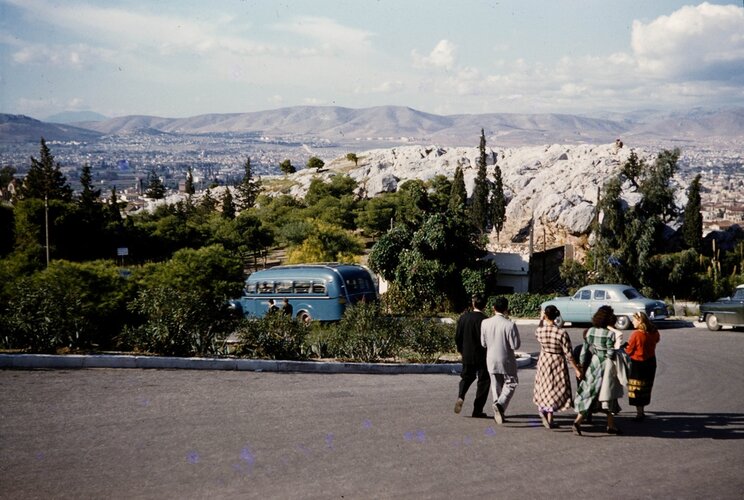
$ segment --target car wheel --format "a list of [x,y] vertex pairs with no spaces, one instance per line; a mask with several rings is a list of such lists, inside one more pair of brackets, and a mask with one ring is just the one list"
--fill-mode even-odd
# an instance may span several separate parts
[[561,328],[563,327],[565,322],[561,316],[559,316],[554,320],[554,324],[559,328]]
[[307,324],[309,324],[312,320],[312,319],[309,313],[305,311],[302,311],[297,314],[297,319],[301,322]]
[[616,322],[615,326],[620,330],[626,330],[630,328],[631,324],[629,317],[625,316],[618,316]]
[[715,314],[708,314],[706,317],[705,321],[708,329],[712,331],[717,331],[721,330],[722,326],[719,324],[718,319]]

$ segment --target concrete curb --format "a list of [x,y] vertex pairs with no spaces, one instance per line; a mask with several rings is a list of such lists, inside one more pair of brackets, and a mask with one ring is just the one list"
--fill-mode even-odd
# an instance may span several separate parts
[[[336,373],[380,374],[459,374],[461,370],[461,363],[421,364],[413,363],[403,364],[328,362],[208,358],[190,358],[125,355],[56,355],[34,354],[0,354],[0,369],[66,369],[111,368],[169,369],[214,370],[231,370],[263,372]],[[528,354],[518,353],[517,363],[519,368],[530,366],[534,360]]]

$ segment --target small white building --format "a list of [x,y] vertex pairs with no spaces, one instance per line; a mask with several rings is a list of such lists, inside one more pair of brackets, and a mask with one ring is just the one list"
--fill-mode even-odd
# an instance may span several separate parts
[[527,293],[529,290],[529,255],[525,255],[514,253],[489,252],[482,260],[494,262],[498,268],[497,286],[501,289],[512,289],[512,293]]

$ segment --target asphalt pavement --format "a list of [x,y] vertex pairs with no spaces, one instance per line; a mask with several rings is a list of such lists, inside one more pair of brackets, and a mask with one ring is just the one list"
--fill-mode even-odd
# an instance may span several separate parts
[[[282,373],[244,370],[120,369],[0,369],[0,498],[456,498],[474,496],[504,498],[741,498],[744,480],[739,467],[744,457],[744,334],[728,329],[717,333],[691,325],[666,323],[661,332],[657,378],[646,422],[635,423],[625,398],[617,422],[624,432],[620,437],[605,434],[601,416],[579,438],[569,431],[574,412],[557,413],[558,430],[542,428],[532,401],[534,366],[519,369],[520,383],[503,424],[469,417],[474,388],[469,392],[462,414],[453,414],[459,376],[451,374]],[[520,325],[524,353],[535,354],[539,348],[530,325]],[[580,340],[582,328],[569,328],[573,342]]]

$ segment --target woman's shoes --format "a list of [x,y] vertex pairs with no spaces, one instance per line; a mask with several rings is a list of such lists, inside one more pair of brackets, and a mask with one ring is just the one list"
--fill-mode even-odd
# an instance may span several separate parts
[[572,425],[572,430],[575,435],[580,436],[582,435],[582,432],[579,424],[575,422]]
[[613,428],[607,427],[606,431],[608,435],[609,434],[614,435],[618,435],[622,434],[622,431],[621,430],[617,428]]
[[542,412],[540,412],[540,416],[542,423],[543,426],[547,429],[551,429],[551,425],[547,418],[547,417],[546,413]]

